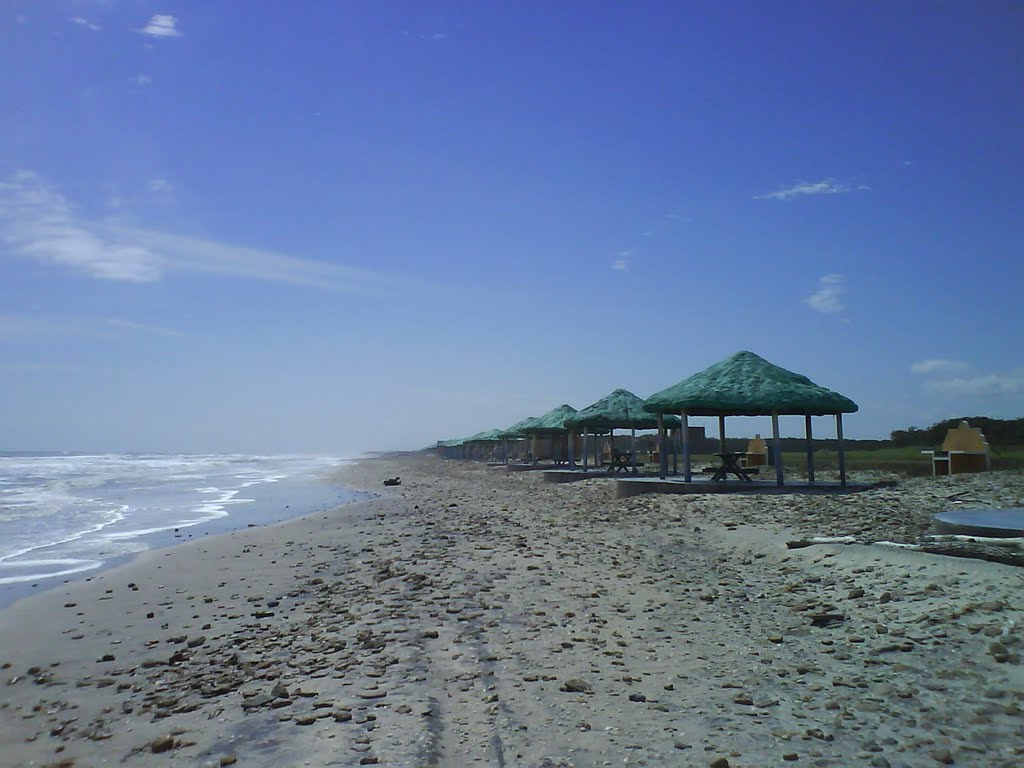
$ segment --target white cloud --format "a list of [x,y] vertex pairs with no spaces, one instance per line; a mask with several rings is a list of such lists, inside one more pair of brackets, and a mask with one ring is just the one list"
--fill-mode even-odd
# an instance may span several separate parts
[[628,272],[630,267],[630,261],[632,254],[632,252],[628,250],[618,252],[618,257],[612,264],[612,269],[617,271]]
[[144,74],[139,74],[130,79],[137,85],[142,87],[150,85],[152,83],[152,79],[150,75]]
[[941,359],[929,359],[916,362],[911,365],[911,371],[916,374],[928,375],[932,374],[937,375],[948,375],[961,372],[968,368],[967,363],[960,361]]
[[841,274],[830,274],[820,278],[818,290],[804,299],[804,303],[817,312],[829,314],[841,312],[843,308],[840,297],[845,291],[844,283],[845,277]]
[[830,178],[815,182],[800,181],[789,187],[765,194],[755,195],[754,199],[763,200],[767,199],[782,200],[790,200],[799,196],[840,194],[855,191],[866,191],[871,189],[866,185],[859,185],[855,186],[839,183],[835,179]]
[[182,34],[177,28],[177,18],[171,15],[165,15],[157,14],[152,16],[146,26],[138,31],[143,34],[153,37],[178,37]]
[[944,380],[930,381],[925,383],[925,387],[929,390],[939,394],[951,396],[985,396],[992,397],[1024,393],[1024,374],[988,374],[967,378],[962,377]]
[[131,227],[112,219],[89,219],[79,215],[61,194],[47,185],[34,173],[22,170],[6,181],[0,181],[0,245],[12,253],[41,263],[66,267],[96,279],[140,283],[156,282],[171,272],[206,273],[314,287],[333,291],[363,293],[392,293],[411,282],[371,271],[301,258],[250,247],[167,233],[140,227]]
[[100,279],[135,282],[149,282],[159,279],[162,271],[161,257],[132,242],[111,238],[101,233],[100,228],[79,220],[63,196],[43,184],[33,172],[20,171],[5,182],[0,182],[0,241],[16,253],[42,262],[67,266]]
[[88,19],[81,17],[73,17],[69,19],[70,22],[93,31],[101,31],[103,27],[88,20]]
[[166,192],[168,193],[173,191],[174,187],[168,180],[161,178],[149,180],[147,187],[151,192],[158,193]]

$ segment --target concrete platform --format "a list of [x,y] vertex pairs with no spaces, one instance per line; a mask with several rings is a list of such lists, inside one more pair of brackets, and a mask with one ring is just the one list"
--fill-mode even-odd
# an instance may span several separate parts
[[884,482],[869,484],[858,484],[848,483],[845,487],[836,481],[817,481],[813,484],[806,481],[792,480],[788,481],[782,486],[778,486],[775,480],[755,480],[748,483],[738,480],[711,482],[709,478],[695,477],[688,483],[681,478],[665,478],[632,477],[618,479],[616,486],[616,498],[622,498],[649,493],[676,494],[749,494],[772,495],[794,494],[823,495],[835,495],[861,492],[875,488],[895,486],[896,482]]
[[561,467],[549,463],[541,464],[515,464],[511,463],[507,465],[496,465],[506,471],[513,472],[536,471],[557,471]]
[[939,513],[934,516],[936,530],[940,533],[993,538],[1011,538],[1024,537],[1024,508],[1013,508],[1011,509],[997,509],[953,510]]
[[589,479],[602,478],[621,478],[625,476],[621,474],[615,474],[609,475],[605,469],[596,470],[590,469],[585,472],[581,469],[572,470],[567,468],[555,469],[548,469],[544,474],[543,478],[544,482],[553,483],[566,483]]

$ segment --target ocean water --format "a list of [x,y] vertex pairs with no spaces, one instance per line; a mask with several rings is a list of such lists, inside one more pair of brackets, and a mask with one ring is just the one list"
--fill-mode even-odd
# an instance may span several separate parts
[[36,584],[42,587],[101,567],[111,561],[155,546],[164,546],[203,535],[297,517],[366,496],[325,481],[325,474],[345,461],[339,458],[286,456],[105,454],[101,455],[0,455],[0,592]]

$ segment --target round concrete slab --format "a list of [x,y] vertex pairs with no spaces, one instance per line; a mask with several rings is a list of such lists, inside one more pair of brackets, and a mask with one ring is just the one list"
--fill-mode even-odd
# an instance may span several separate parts
[[1020,537],[1024,536],[1024,508],[1013,508],[1009,509],[987,509],[951,510],[934,515],[936,530],[940,533],[999,538]]

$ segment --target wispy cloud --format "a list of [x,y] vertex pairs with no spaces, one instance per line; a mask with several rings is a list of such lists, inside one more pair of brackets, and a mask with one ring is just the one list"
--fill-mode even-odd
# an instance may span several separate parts
[[960,361],[944,359],[929,359],[912,363],[910,368],[913,373],[924,375],[949,375],[965,371],[968,367],[967,363]]
[[170,337],[184,337],[182,332],[165,327],[134,322],[114,317],[109,317],[103,320],[78,317],[62,318],[34,315],[20,315],[0,314],[0,341],[13,342],[36,341],[43,337],[71,337],[110,338],[120,335],[117,330],[135,333],[144,333]]
[[93,31],[102,31],[102,26],[94,23],[83,17],[73,17],[69,19],[70,22]]
[[149,36],[158,38],[177,37],[183,35],[177,28],[177,17],[170,15],[165,15],[157,14],[152,16],[146,26],[138,30],[142,34]]
[[157,193],[168,193],[173,191],[174,187],[167,179],[160,178],[150,180],[147,184],[148,189],[152,192]]
[[138,86],[143,87],[150,85],[152,83],[152,79],[150,75],[146,74],[139,74],[131,78],[131,81]]
[[815,182],[800,181],[790,186],[765,194],[755,195],[753,199],[764,200],[780,200],[787,201],[801,196],[830,195],[848,193],[854,191],[867,191],[871,188],[866,185],[853,185],[840,183],[830,177],[821,181]]
[[970,377],[960,377],[926,382],[924,386],[932,392],[949,396],[979,396],[994,397],[1024,393],[1024,374],[989,374]]
[[[693,220],[675,212],[668,212],[663,214],[655,224],[641,232],[641,237],[648,239],[654,238],[664,229],[671,228],[681,223],[688,223]],[[629,272],[636,253],[644,250],[641,245],[618,251],[616,259],[612,263],[612,270],[623,272]]]
[[106,324],[113,327],[138,332],[152,334],[168,337],[184,337],[183,333],[173,329],[148,324],[144,324],[111,317],[106,319]]
[[57,320],[52,318],[35,316],[0,314],[0,341],[23,341],[32,340],[47,336],[97,336],[96,330],[87,324],[81,322],[68,320]]
[[804,303],[817,312],[828,314],[841,312],[844,308],[840,297],[845,291],[845,277],[841,274],[829,274],[819,279],[818,290],[804,299]]
[[136,283],[158,282],[169,272],[205,273],[307,286],[328,290],[355,293],[393,292],[409,282],[369,270],[300,258],[261,249],[130,226],[112,219],[92,219],[79,215],[66,198],[30,171],[21,171],[0,184],[0,244],[13,254],[42,263],[64,267],[96,279]]

